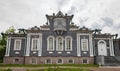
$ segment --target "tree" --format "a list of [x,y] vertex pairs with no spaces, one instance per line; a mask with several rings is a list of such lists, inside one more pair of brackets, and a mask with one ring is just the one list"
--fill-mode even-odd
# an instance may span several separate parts
[[14,33],[15,33],[15,30],[13,26],[12,26],[4,32],[1,33],[0,38],[0,62],[4,61],[3,60],[3,56],[4,58],[6,48],[7,38],[7,34]]

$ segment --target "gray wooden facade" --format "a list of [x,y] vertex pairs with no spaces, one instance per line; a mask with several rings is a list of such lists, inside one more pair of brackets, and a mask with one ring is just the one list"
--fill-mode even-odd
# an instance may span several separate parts
[[[97,30],[87,28],[83,26],[83,27],[76,26],[72,21],[73,15],[69,15],[65,14],[65,15],[60,11],[56,14],[50,15],[46,15],[48,21],[45,25],[38,27],[37,26],[27,29],[23,30],[25,31],[20,31],[20,33],[8,34],[8,39],[6,49],[6,53],[4,59],[4,63],[11,64],[39,64],[52,63],[52,64],[59,63],[59,61],[57,63],[57,60],[61,59],[60,61],[62,64],[66,64],[70,61],[66,59],[71,59],[74,61],[70,63],[78,64],[85,63],[93,64],[95,59],[93,58],[96,56],[100,56],[102,52],[106,52],[102,54],[105,56],[112,56],[119,55],[119,54],[119,50],[115,50],[117,47],[115,49],[115,46],[113,42],[114,38],[114,35],[109,34],[105,34],[101,33],[101,30]],[[48,50],[48,40],[47,40],[50,35],[53,39],[53,42],[51,43],[55,43],[51,46],[53,46],[52,50]],[[32,50],[32,39],[34,39],[34,38],[38,39],[37,48],[36,50]],[[16,50],[15,47],[15,41],[16,39],[21,40],[21,45],[20,49]],[[66,50],[67,43],[66,40],[67,36],[71,38],[71,42],[68,43],[71,48],[71,50]],[[59,38],[61,38],[62,41],[60,45],[61,49],[62,50],[57,50],[59,43],[57,43]],[[84,43],[82,40],[86,41],[84,45]],[[99,48],[103,46],[105,47],[103,48]],[[118,53],[115,53],[115,51],[117,51]],[[86,47],[85,49],[82,47]],[[86,62],[83,60],[87,60]],[[104,45],[102,44],[103,42],[104,44]],[[48,58],[48,62],[47,60]],[[61,61],[62,60],[62,63]]]

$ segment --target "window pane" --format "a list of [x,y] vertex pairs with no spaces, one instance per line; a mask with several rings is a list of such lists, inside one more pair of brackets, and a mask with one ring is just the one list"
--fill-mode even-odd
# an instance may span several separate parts
[[49,50],[53,50],[53,38],[50,38],[49,41]]
[[82,51],[88,51],[88,39],[81,39]]
[[62,50],[62,46],[63,46],[62,42],[62,38],[58,38],[58,50]]
[[67,50],[71,50],[71,42],[70,38],[67,38],[67,43],[66,41],[67,49]]
[[15,40],[15,50],[20,50],[21,44],[21,40]]
[[33,49],[37,49],[37,45],[38,41],[37,39],[33,39]]

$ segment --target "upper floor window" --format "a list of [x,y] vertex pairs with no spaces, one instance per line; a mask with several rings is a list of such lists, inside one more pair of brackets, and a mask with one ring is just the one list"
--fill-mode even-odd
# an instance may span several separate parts
[[72,49],[72,38],[69,36],[68,35],[65,39],[65,50],[67,51],[71,51]]
[[21,50],[21,39],[15,39],[14,48],[14,50]]
[[49,51],[53,51],[54,49],[54,37],[53,36],[49,36],[47,39],[47,50]]
[[81,39],[81,43],[82,51],[88,51],[88,39]]
[[30,50],[37,50],[38,48],[38,38],[32,38],[32,49]]
[[61,37],[57,37],[57,41],[56,39],[57,43],[56,45],[57,49],[55,50],[59,51],[62,51],[63,49],[63,38]]

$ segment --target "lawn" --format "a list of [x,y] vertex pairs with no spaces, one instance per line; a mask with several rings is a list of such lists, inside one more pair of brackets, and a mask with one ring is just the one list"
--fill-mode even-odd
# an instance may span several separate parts
[[[24,71],[91,71],[87,69],[74,68],[48,68],[46,69],[42,69],[30,70],[28,69]],[[0,71],[12,71],[12,69],[0,69]]]
[[53,66],[51,67],[60,66],[66,66],[79,67],[98,67],[98,65],[92,64],[24,64],[26,65],[22,64],[0,64],[0,67],[49,67]]

